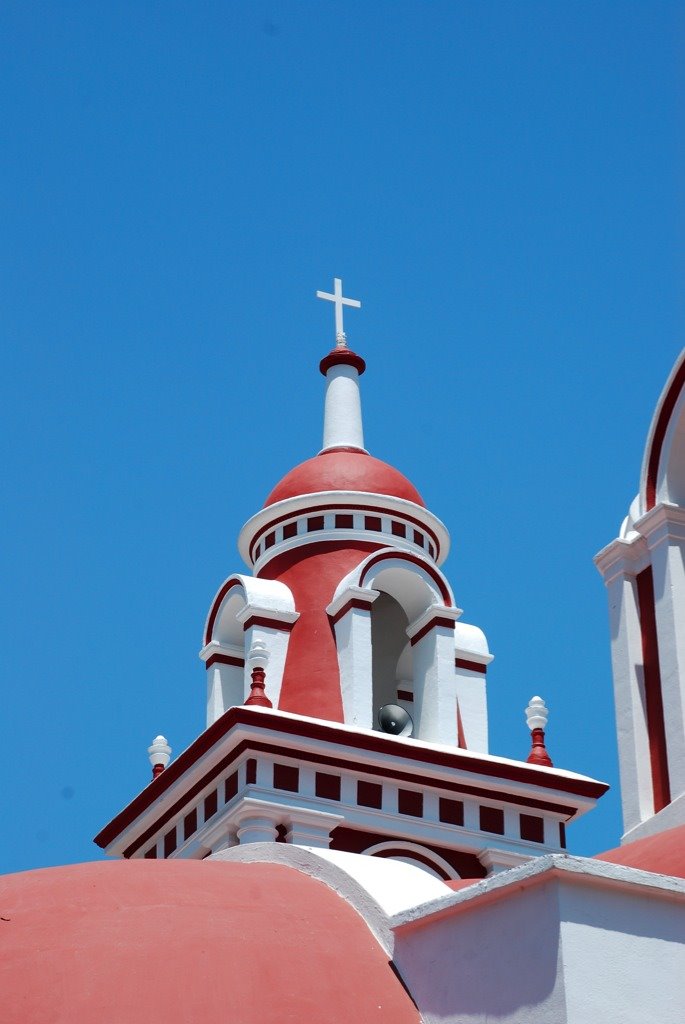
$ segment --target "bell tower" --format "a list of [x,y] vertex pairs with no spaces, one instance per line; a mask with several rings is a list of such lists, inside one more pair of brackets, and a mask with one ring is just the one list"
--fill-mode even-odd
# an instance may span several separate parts
[[316,293],[335,309],[335,344],[319,363],[325,382],[323,448],[276,483],[262,507],[241,529],[238,544],[248,572],[230,574],[210,604],[200,654],[207,673],[207,728],[188,749],[157,774],[145,790],[100,833],[96,840],[109,854],[127,857],[204,857],[232,846],[258,842],[282,842],[368,856],[408,860],[443,879],[475,878],[565,846],[565,824],[592,807],[606,785],[555,767],[539,755],[519,762],[492,756],[488,749],[486,675],[492,657],[483,630],[466,623],[442,566],[449,552],[449,532],[404,474],[370,454],[365,446],[360,385],[366,362],[349,347],[343,325],[343,309],[362,305],[343,296],[342,281],[335,279],[333,293]]

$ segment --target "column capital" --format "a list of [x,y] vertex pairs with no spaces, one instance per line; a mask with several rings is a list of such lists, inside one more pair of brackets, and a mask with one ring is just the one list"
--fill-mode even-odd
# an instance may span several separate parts
[[636,533],[630,539],[618,538],[605,547],[594,557],[594,561],[607,586],[618,577],[635,577],[649,565],[649,550],[645,538]]
[[650,551],[665,541],[685,544],[685,509],[678,506],[666,503],[659,503],[639,519],[635,524],[635,529],[646,541]]
[[453,630],[454,624],[462,614],[462,609],[437,605],[432,605],[407,627],[406,632],[412,646],[416,645],[427,633],[436,628],[441,627],[449,628]]
[[380,591],[353,585],[347,588],[327,606],[326,611],[334,625],[350,611],[354,609],[369,611],[373,603],[380,595]]
[[299,617],[299,612],[273,609],[261,607],[253,604],[247,604],[242,610],[237,613],[236,618],[242,625],[244,631],[255,625],[286,632],[290,632]]
[[531,859],[531,857],[520,853],[491,847],[483,849],[477,855],[480,862],[487,871],[488,875],[496,874],[500,872],[519,865]]

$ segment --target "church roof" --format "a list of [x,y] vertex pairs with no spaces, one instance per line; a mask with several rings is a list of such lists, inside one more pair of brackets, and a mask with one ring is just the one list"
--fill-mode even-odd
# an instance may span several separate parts
[[330,491],[348,491],[389,495],[426,507],[422,497],[410,481],[400,472],[388,464],[360,450],[329,449],[297,466],[284,476],[267,497],[264,508],[291,497]]
[[1,879],[3,954],[1,968],[4,1024],[121,1021],[131,1024],[239,1021],[243,1024],[280,1024],[284,1021],[315,1021],[319,1024],[371,1020],[393,1024],[418,1024],[419,1014],[369,928],[353,908],[325,884],[287,866],[275,864],[132,860],[83,864],[14,874]]
[[685,878],[685,824],[649,836],[628,842],[621,846],[597,855],[596,859],[675,877]]

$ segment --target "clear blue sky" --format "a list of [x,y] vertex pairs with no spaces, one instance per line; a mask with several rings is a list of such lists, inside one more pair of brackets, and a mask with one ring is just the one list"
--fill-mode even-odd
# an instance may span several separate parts
[[637,486],[644,439],[659,392],[683,342],[683,18],[677,3],[655,2],[132,2],[50,4],[9,1],[0,11],[0,93],[3,97],[2,222],[3,274],[2,832],[1,871],[98,858],[90,837],[148,782],[147,744],[160,731],[179,753],[204,727],[204,670],[196,655],[209,602],[224,577],[241,568],[236,533],[284,472],[320,447],[323,382],[316,365],[331,343],[331,310],[313,297],[337,275],[364,307],[348,316],[350,342],[369,362],[363,382],[366,440],[373,453],[403,469],[451,531],[454,548],[445,567],[466,620],[484,627],[496,657],[489,676],[492,751],[523,758],[529,746],[522,708],[539,691],[551,706],[548,743],[556,764],[605,779],[614,787],[595,812],[569,831],[571,849],[586,854],[618,843],[620,827],[606,600],[592,557],[615,533]]

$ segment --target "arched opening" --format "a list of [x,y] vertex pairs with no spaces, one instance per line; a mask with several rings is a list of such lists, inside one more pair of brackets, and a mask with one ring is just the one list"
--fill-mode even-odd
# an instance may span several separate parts
[[401,699],[398,694],[398,666],[403,652],[407,645],[407,633],[408,618],[400,603],[389,594],[382,591],[372,606],[371,615],[373,728],[379,731],[378,718],[378,711],[384,704],[397,704]]

